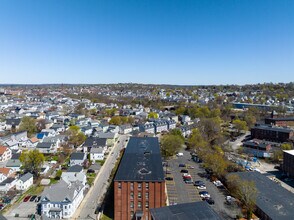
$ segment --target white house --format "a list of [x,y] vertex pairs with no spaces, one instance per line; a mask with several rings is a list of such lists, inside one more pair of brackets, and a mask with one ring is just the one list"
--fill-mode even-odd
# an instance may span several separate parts
[[84,186],[86,183],[87,177],[83,170],[83,167],[79,165],[76,165],[69,167],[67,171],[66,172],[62,172],[61,179],[68,183],[72,183],[78,181],[82,183]]
[[16,189],[19,190],[25,191],[26,190],[31,186],[33,185],[33,174],[29,173],[27,173],[23,175],[16,181]]
[[70,159],[70,166],[77,165],[81,165],[82,167],[86,159],[86,154],[82,152],[75,152],[71,154]]
[[91,148],[90,153],[90,159],[93,161],[99,160],[103,160],[104,158],[104,154],[105,152],[103,148],[101,147],[93,147],[95,148]]
[[0,146],[0,162],[4,162],[10,159],[11,159],[12,155],[12,151],[7,147],[3,146]]
[[6,179],[0,183],[0,191],[2,192],[6,192],[8,191],[15,186],[16,182],[16,180],[17,179],[13,178],[10,177]]
[[68,183],[61,179],[57,184],[52,185],[44,190],[42,194],[40,202],[41,204],[41,212],[42,216],[46,216],[48,218],[55,218],[59,219],[63,218],[70,219],[74,214],[84,197],[84,192],[85,186],[81,182],[77,181],[73,183]]

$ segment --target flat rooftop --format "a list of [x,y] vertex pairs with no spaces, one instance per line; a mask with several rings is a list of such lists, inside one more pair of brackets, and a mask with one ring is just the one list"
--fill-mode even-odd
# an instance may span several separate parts
[[233,173],[238,175],[242,179],[253,181],[255,182],[258,193],[257,197],[256,204],[259,208],[273,220],[292,220],[294,215],[294,194],[290,192],[273,181],[264,175],[258,172],[254,171],[255,172],[241,172]]
[[159,208],[150,209],[152,219],[157,220],[211,220],[221,220],[222,218],[209,206],[207,202],[203,201],[199,202],[196,202],[179,204],[170,206],[167,206]]
[[131,181],[138,182],[153,181],[160,182],[164,181],[164,175],[161,156],[160,148],[158,138],[154,137],[131,137],[126,148],[118,169],[117,173],[115,177],[114,181]]
[[262,125],[257,125],[253,127],[253,129],[268,130],[280,132],[289,133],[293,131],[291,128],[285,127],[272,126],[270,125],[260,124]]

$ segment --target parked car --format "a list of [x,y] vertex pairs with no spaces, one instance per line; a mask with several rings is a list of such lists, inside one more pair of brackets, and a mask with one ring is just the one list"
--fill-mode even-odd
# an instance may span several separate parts
[[205,190],[206,188],[206,186],[204,185],[200,185],[196,187],[198,188],[196,189]]
[[0,209],[1,211],[4,207],[4,204],[0,204]]
[[169,181],[172,181],[173,179],[173,177],[166,177],[165,179]]
[[29,201],[32,202],[36,199],[37,196],[35,195],[31,197]]
[[200,197],[204,198],[205,197],[210,197],[210,194],[206,191],[201,191],[199,192],[200,196]]
[[194,186],[196,186],[205,185],[203,181],[195,181]]
[[213,199],[209,197],[206,197],[202,199],[205,200],[208,204],[213,205],[211,204],[215,204],[215,203]]
[[186,165],[182,163],[178,165],[180,166],[178,167],[186,167]]
[[222,186],[224,185],[220,182],[222,181],[217,180],[212,182],[214,183],[213,184],[218,187]]
[[186,184],[193,184],[193,181],[190,179],[186,179],[184,180]]
[[180,152],[178,153],[177,154],[178,158],[179,157],[183,156],[183,154],[184,153]]
[[28,200],[32,197],[30,196],[26,196],[23,201],[24,202],[30,201]]
[[38,196],[35,200],[35,202],[39,202],[41,198],[41,196]]
[[194,166],[189,165],[188,168],[189,169],[194,169]]
[[100,214],[98,213],[102,211],[102,206],[100,204],[98,205],[97,206],[94,213],[96,214]]
[[188,170],[184,169],[183,170],[182,168],[181,173],[188,173]]

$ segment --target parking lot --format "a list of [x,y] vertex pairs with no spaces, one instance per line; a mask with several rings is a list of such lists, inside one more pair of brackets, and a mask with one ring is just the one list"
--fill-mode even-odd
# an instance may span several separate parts
[[[191,160],[191,154],[187,151],[183,151],[183,156],[178,157],[174,159],[167,161],[168,166],[164,167],[164,171],[167,171],[166,177],[172,177],[174,180],[167,180],[166,182],[168,198],[170,205],[175,204],[202,201],[198,191],[208,191],[208,192],[215,203],[211,205],[214,210],[218,213],[225,219],[235,219],[236,215],[240,213],[240,209],[235,205],[229,205],[225,204],[225,199],[227,195],[229,195],[225,189],[221,189],[217,187],[208,179],[204,177],[201,177],[205,172],[204,168],[202,168],[200,163],[197,163]],[[183,180],[181,169],[187,169],[189,173],[192,177],[193,182],[200,180],[205,183],[206,189],[204,190],[199,190],[192,184],[186,184]],[[179,164],[185,164],[187,168],[180,167],[179,168]]]
[[[28,219],[28,215],[29,216],[36,213],[37,209],[37,205],[38,203],[34,201],[30,201],[30,199],[29,199],[25,202],[24,203],[24,199],[12,209],[4,215],[7,219]],[[18,216],[20,217],[15,217]]]

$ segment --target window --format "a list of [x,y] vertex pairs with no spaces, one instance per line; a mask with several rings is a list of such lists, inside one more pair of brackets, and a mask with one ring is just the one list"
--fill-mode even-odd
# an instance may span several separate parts
[[133,219],[134,213],[135,212],[131,211],[131,219]]
[[145,204],[145,208],[148,209],[149,208],[149,204],[148,200]]
[[130,194],[130,198],[133,199],[134,197],[134,193],[132,191]]
[[132,181],[130,185],[131,190],[133,190],[134,184]]
[[145,197],[148,201],[149,197],[149,193],[147,191],[145,194]]
[[141,189],[142,187],[142,183],[138,183],[138,189]]
[[118,182],[118,188],[121,189],[121,182]]
[[142,206],[141,202],[138,202],[138,209],[141,209],[142,207]]
[[135,207],[134,206],[134,202],[131,202],[130,205],[131,208]]
[[141,199],[142,197],[142,193],[140,192],[138,192],[138,199]]
[[149,189],[149,183],[146,183],[145,186],[146,189]]

